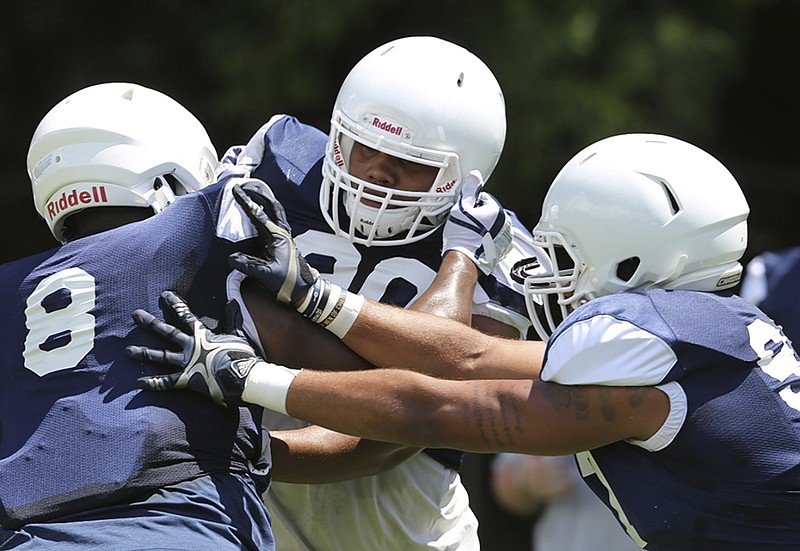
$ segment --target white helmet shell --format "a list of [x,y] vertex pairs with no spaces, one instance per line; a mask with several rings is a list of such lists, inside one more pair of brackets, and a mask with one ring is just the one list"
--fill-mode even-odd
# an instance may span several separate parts
[[[652,134],[627,134],[607,138],[587,147],[566,164],[556,177],[545,197],[540,220],[533,231],[534,239],[547,250],[554,267],[548,275],[529,274],[524,280],[529,312],[536,327],[537,321],[536,308],[544,307],[549,330],[538,324],[539,335],[545,339],[555,327],[553,321],[563,317],[580,304],[597,297],[631,289],[659,288],[716,291],[731,288],[739,282],[742,270],[739,261],[747,245],[748,204],[736,180],[717,159],[693,145],[671,137]],[[558,317],[551,314],[549,302],[544,295],[556,295],[560,310]]]
[[54,236],[60,241],[64,241],[64,221],[67,216],[83,209],[98,206],[129,206],[150,207],[157,213],[171,203],[176,196],[199,189],[213,182],[218,159],[216,151],[204,127],[187,109],[171,98],[157,91],[132,83],[104,83],[77,91],[60,102],[47,113],[34,132],[27,157],[27,166],[32,185],[35,208],[47,223]]
[[[333,109],[331,129],[325,157],[320,202],[324,216],[334,230],[354,242],[370,245],[399,245],[423,239],[443,223],[458,194],[458,189],[469,171],[478,169],[487,180],[497,164],[505,142],[506,124],[504,97],[496,78],[482,61],[464,48],[435,37],[407,37],[390,42],[369,53],[353,67],[341,87]],[[429,190],[422,192],[401,191],[356,178],[349,173],[348,162],[353,140],[392,156],[438,168],[438,174]],[[362,198],[367,199],[378,207],[366,205]]]

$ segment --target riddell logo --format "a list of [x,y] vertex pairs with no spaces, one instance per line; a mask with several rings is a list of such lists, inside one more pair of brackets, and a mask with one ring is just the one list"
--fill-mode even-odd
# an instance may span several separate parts
[[448,182],[442,186],[436,188],[435,191],[437,193],[443,193],[449,191],[455,185],[456,181],[457,180],[453,179]]
[[386,121],[382,121],[379,117],[373,117],[372,126],[381,130],[395,135],[400,136],[404,127],[395,125]]
[[64,192],[58,199],[54,199],[48,202],[46,208],[48,214],[51,220],[61,212],[69,208],[81,205],[88,205],[104,203],[108,203],[105,186],[92,186],[90,190],[85,190],[79,191],[75,188],[70,192]]
[[339,143],[338,139],[334,141],[333,151],[334,161],[336,165],[340,168],[344,166],[344,161],[341,149]]

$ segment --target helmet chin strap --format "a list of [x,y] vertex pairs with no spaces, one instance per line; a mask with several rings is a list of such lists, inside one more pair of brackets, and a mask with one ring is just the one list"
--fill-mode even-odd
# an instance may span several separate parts
[[155,189],[151,198],[151,206],[155,213],[159,213],[173,202],[174,202],[176,197],[171,188],[162,178],[158,178],[163,184],[157,189]]

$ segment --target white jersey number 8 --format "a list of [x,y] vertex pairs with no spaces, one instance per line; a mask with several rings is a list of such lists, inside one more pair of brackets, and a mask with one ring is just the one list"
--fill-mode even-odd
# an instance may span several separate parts
[[95,318],[90,312],[95,306],[95,278],[80,268],[70,268],[56,273],[42,280],[28,298],[25,312],[26,326],[28,330],[23,354],[25,367],[40,376],[62,370],[74,368],[92,350],[95,336]]

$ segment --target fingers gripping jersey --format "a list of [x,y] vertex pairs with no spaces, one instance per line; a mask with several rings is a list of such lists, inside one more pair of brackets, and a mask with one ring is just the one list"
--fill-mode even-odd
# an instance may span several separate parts
[[[218,185],[179,198],[168,209],[146,220],[75,241],[54,250],[0,266],[0,308],[4,314],[0,366],[4,383],[0,388],[0,518],[4,527],[10,528],[142,499],[155,490],[214,473],[249,475],[249,464],[260,460],[260,408],[226,409],[210,405],[195,393],[147,393],[136,388],[136,378],[159,370],[138,364],[123,355],[126,344],[162,345],[149,334],[135,327],[130,314],[136,307],[159,313],[158,296],[163,289],[172,289],[186,298],[198,315],[213,326],[222,315],[226,301],[227,256],[235,250],[256,253],[255,229],[241,222],[247,218],[240,212],[232,212],[230,192]],[[242,491],[228,493],[220,509],[239,510],[242,504]],[[254,527],[259,545],[270,544],[269,526]]]
[[[468,497],[456,470],[463,454],[450,450],[427,450],[427,455],[421,454],[382,474],[332,484],[312,485],[273,483],[265,497],[272,513],[276,540],[281,549],[369,550],[383,548],[412,549],[478,549],[477,521],[469,508]],[[329,280],[351,291],[385,303],[406,307],[429,287],[441,262],[441,230],[416,243],[387,247],[366,247],[334,234],[320,211],[321,168],[327,135],[288,116],[278,114],[256,133],[246,146],[233,148],[223,157],[221,176],[254,176],[266,182],[284,206],[295,240],[308,261]],[[533,256],[537,250],[527,239],[529,234],[514,216],[517,247],[491,275],[481,277],[474,298],[474,313],[506,323],[525,335],[529,326],[522,289],[509,278],[510,265],[523,257]],[[304,424],[288,417],[267,413],[265,420],[268,427],[275,429],[295,428]],[[339,219],[347,220],[343,210]]]
[[549,342],[541,379],[566,384],[601,384],[627,386],[661,386],[670,394],[672,411],[664,427],[647,442],[620,442],[577,455],[587,483],[617,514],[629,534],[648,549],[671,550],[696,548],[723,550],[800,549],[800,399],[795,391],[800,381],[800,360],[783,333],[761,312],[739,296],[685,291],[653,291],[619,293],[595,299],[576,310],[561,324]]

